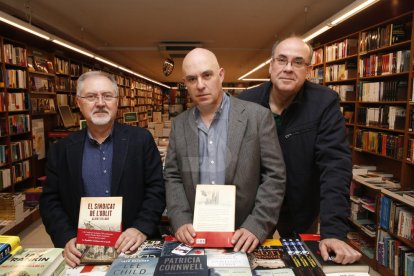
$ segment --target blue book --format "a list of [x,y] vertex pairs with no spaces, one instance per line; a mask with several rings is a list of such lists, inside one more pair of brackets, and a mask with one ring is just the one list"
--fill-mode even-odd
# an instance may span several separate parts
[[123,275],[135,275],[148,276],[153,275],[159,258],[143,258],[137,257],[133,258],[123,257],[119,257],[114,260],[107,273],[106,276]]

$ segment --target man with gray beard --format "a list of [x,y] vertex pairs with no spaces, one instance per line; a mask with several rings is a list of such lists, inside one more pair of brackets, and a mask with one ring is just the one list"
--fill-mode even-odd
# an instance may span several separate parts
[[47,177],[40,200],[40,210],[44,225],[55,246],[64,248],[64,255],[66,263],[72,267],[80,264],[81,253],[76,248],[76,240],[80,203],[81,197],[123,196],[122,226],[124,230],[116,242],[115,247],[118,252],[134,251],[148,238],[159,236],[158,226],[161,215],[165,207],[165,191],[162,172],[162,165],[157,147],[150,133],[142,128],[119,124],[115,122],[118,103],[118,88],[117,83],[113,76],[99,71],[86,72],[79,77],[77,84],[77,96],[76,100],[81,112],[87,123],[87,128],[74,133],[52,145],[49,149],[46,172]]

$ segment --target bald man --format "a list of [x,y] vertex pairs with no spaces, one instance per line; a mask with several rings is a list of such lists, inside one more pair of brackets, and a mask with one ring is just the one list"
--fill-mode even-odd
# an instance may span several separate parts
[[165,168],[166,193],[168,215],[178,240],[187,244],[193,244],[196,234],[192,225],[196,184],[222,185],[231,184],[236,186],[236,230],[232,238],[235,251],[252,252],[254,248],[274,231],[285,190],[285,167],[275,128],[275,123],[269,110],[258,105],[236,99],[223,91],[222,84],[224,77],[224,69],[220,67],[215,55],[206,49],[196,48],[186,55],[182,68],[184,82],[195,106],[176,117],[173,122]]

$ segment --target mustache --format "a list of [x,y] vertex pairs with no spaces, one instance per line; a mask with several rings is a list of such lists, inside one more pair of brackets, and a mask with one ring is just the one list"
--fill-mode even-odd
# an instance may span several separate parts
[[109,110],[106,108],[96,108],[91,112],[94,113],[105,113],[109,114]]

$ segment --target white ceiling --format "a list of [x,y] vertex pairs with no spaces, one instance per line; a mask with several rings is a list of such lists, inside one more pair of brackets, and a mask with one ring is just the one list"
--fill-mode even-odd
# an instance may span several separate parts
[[[278,38],[293,34],[302,35],[354,1],[351,0],[172,0],[0,0],[0,10],[17,16],[38,26],[55,35],[62,36],[67,40],[75,43],[128,68],[162,82],[181,82],[181,58],[174,58],[175,68],[169,78],[162,75],[162,64],[165,59],[165,52],[160,51],[158,45],[166,41],[194,41],[211,50],[216,54],[221,65],[226,71],[225,82],[237,82],[238,78],[269,58],[272,45]],[[254,77],[267,78],[267,67],[254,75]]]

